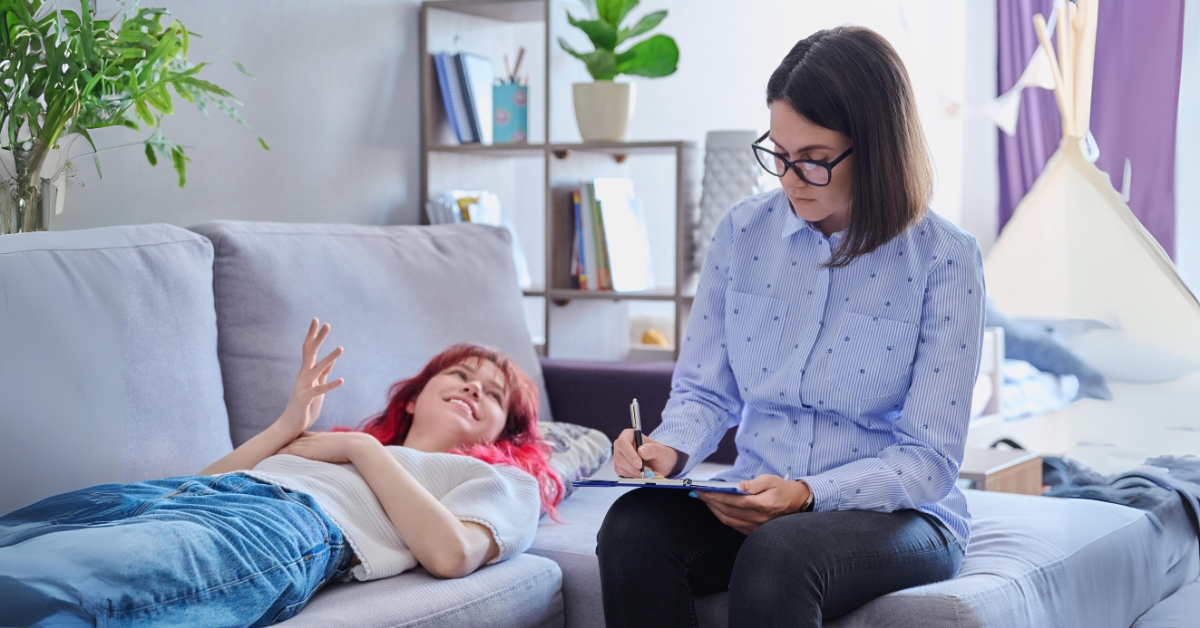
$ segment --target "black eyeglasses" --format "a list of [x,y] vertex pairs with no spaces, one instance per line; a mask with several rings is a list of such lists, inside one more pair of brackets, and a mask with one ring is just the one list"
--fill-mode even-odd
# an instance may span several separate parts
[[802,180],[811,185],[821,187],[829,185],[832,175],[832,169],[852,153],[853,147],[849,148],[839,156],[831,162],[811,160],[801,160],[789,161],[785,156],[767,149],[760,144],[769,137],[769,131],[758,138],[752,146],[758,163],[771,174],[782,178],[790,167]]

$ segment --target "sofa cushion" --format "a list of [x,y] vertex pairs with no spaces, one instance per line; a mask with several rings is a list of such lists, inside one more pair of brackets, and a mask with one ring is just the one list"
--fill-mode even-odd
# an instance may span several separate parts
[[525,322],[511,252],[510,235],[503,229],[479,225],[409,226],[369,226],[218,221],[192,227],[215,244],[214,276],[220,357],[234,446],[239,445],[272,423],[284,409],[300,365],[301,344],[313,316],[332,324],[333,330],[321,351],[323,355],[338,345],[346,348],[331,376],[345,378],[345,384],[327,396],[316,429],[357,425],[385,409],[389,386],[418,372],[437,353],[454,343],[469,342],[494,346],[508,355],[535,380],[542,392],[541,419],[550,420],[541,371]]
[[120,482],[196,473],[231,449],[217,350],[217,331],[212,289],[212,248],[209,241],[187,230],[167,225],[143,225],[0,236],[0,411],[0,475],[26,480],[6,482],[0,497],[0,514],[47,496],[104,482]]
[[290,620],[276,624],[291,628],[339,626],[352,626],[356,628],[433,627],[557,628],[563,625],[563,600],[560,591],[561,573],[554,562],[524,553],[504,562],[485,567],[465,578],[444,580],[434,578],[422,568],[381,580],[332,584],[317,592],[302,611]]
[[[1026,496],[992,492],[965,491],[973,518],[971,541],[958,576],[950,580],[900,591],[876,599],[845,616],[826,623],[832,628],[863,628],[883,625],[899,627],[980,628],[995,626],[1070,626],[1082,628],[1125,628],[1163,597],[1169,570],[1196,574],[1196,557],[1172,564],[1163,550],[1162,531],[1144,511],[1099,501]],[[727,594],[721,593],[696,601],[701,626],[708,628],[727,626]]]

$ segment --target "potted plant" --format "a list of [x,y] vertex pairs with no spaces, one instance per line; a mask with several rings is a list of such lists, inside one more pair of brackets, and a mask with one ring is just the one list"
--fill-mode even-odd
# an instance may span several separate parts
[[676,72],[679,54],[677,44],[671,37],[661,34],[650,37],[617,53],[617,48],[631,39],[644,34],[659,24],[668,15],[665,10],[647,14],[631,27],[620,26],[631,10],[639,4],[639,0],[595,0],[595,19],[579,20],[568,14],[569,23],[583,31],[595,47],[595,51],[582,53],[575,50],[561,37],[558,44],[568,53],[584,62],[594,82],[573,84],[574,107],[582,140],[622,141],[626,138],[636,96],[635,85],[631,83],[617,83],[612,80],[620,74],[654,77],[667,76]]
[[80,0],[78,11],[61,9],[59,0],[0,0],[0,167],[0,234],[47,229],[47,213],[43,208],[43,189],[62,181],[74,138],[82,137],[90,145],[93,158],[97,150],[88,130],[122,125],[136,131],[146,126],[151,134],[141,141],[148,161],[155,166],[159,157],[170,159],[181,187],[185,184],[188,158],[183,147],[164,138],[161,129],[162,116],[174,114],[172,93],[206,113],[211,104],[245,126],[234,107],[241,104],[226,90],[197,76],[207,64],[188,63],[189,45],[196,36],[165,9],[121,5],[112,17],[98,17],[95,0]]

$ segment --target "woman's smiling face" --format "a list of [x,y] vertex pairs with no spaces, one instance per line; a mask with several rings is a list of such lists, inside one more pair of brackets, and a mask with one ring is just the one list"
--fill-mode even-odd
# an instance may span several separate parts
[[415,400],[409,402],[407,411],[414,416],[409,438],[419,434],[421,440],[432,440],[437,442],[441,451],[484,443],[494,443],[504,429],[508,415],[509,393],[503,371],[489,359],[472,358],[444,370],[430,379]]
[[[815,186],[805,183],[791,167],[779,180],[797,216],[818,226],[826,235],[849,227],[853,164],[855,157],[852,153],[835,166],[828,186]],[[842,133],[816,125],[798,113],[782,100],[775,100],[770,107],[770,133],[766,144],[774,143],[774,151],[793,161],[799,159],[832,162],[851,146],[851,140]]]

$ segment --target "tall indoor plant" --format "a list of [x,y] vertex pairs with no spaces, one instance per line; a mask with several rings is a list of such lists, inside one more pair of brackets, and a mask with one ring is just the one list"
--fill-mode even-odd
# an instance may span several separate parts
[[151,134],[142,141],[148,162],[156,166],[159,156],[170,159],[182,188],[187,178],[185,148],[164,138],[161,129],[163,116],[175,113],[171,88],[178,97],[206,112],[211,104],[245,125],[233,107],[240,104],[228,91],[197,76],[207,64],[187,62],[192,34],[164,8],[143,8],[135,1],[107,17],[97,15],[96,0],[79,0],[79,11],[61,8],[68,0],[0,0],[0,149],[11,154],[11,166],[5,162],[0,173],[0,234],[47,229],[42,190],[66,168],[68,155],[63,155],[50,164],[51,177],[43,177],[48,156],[65,146],[69,149],[71,136],[81,136],[96,151],[89,130],[121,125],[137,131],[146,126]]
[[595,19],[579,20],[568,14],[568,22],[585,33],[595,48],[592,52],[580,53],[559,37],[559,44],[565,51],[584,62],[594,82],[573,84],[573,92],[577,122],[582,138],[588,140],[623,141],[626,137],[635,101],[635,85],[630,83],[615,83],[612,79],[621,74],[655,77],[667,76],[676,72],[679,54],[676,42],[668,35],[654,35],[619,52],[617,48],[626,42],[651,30],[667,16],[666,10],[646,14],[631,27],[621,27],[622,23],[640,0],[595,0]]

